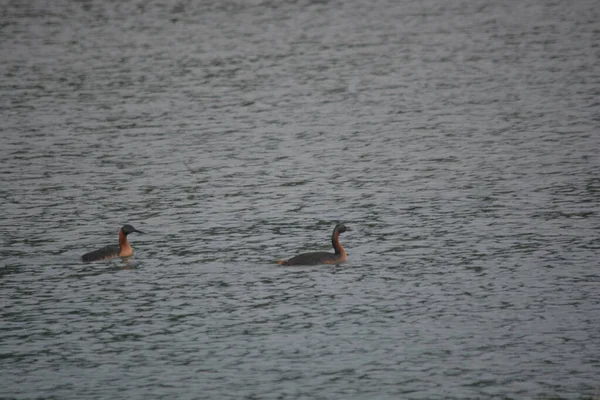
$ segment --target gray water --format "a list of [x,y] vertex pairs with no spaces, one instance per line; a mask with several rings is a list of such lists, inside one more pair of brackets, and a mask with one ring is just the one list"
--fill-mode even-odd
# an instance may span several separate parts
[[[600,154],[600,9],[597,2],[439,0],[379,1],[61,1],[2,1],[0,31],[1,185],[0,242],[0,397],[24,399],[368,399],[590,399],[600,393]],[[274,262],[307,251],[330,250],[331,229],[340,221],[355,229],[341,237],[350,259],[342,266],[280,267]],[[147,233],[130,237],[135,257],[83,264],[81,254],[117,241],[117,230],[126,222]]]

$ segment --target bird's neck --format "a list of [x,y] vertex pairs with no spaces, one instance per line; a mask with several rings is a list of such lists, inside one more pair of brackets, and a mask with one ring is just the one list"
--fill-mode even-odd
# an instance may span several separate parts
[[345,250],[342,246],[339,241],[339,232],[335,231],[332,236],[332,244],[335,251],[335,254],[341,255],[343,257],[347,256]]
[[123,231],[123,229],[120,229],[119,234],[119,245],[121,250],[121,254],[127,254],[132,252],[132,248],[128,242],[126,234]]

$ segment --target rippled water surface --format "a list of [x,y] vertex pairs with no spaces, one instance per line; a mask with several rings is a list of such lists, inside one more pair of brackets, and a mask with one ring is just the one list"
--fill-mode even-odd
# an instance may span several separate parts
[[[0,142],[0,305],[0,398],[111,399],[199,398],[214,399],[307,399],[594,398],[600,394],[600,68],[600,9],[595,2],[439,0],[409,1],[64,1],[4,1],[0,17]],[[308,250],[330,250],[330,232],[339,220],[355,229],[341,236],[350,260],[341,266],[280,267],[274,261]],[[81,254],[117,240],[117,230],[126,222],[147,233],[130,237],[135,257],[83,264]]]

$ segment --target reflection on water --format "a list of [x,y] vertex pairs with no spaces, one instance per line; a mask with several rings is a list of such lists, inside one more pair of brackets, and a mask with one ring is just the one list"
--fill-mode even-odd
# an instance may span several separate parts
[[[585,0],[562,5],[531,0],[516,4],[453,2],[312,2],[190,4],[163,0],[147,3],[58,3],[51,8],[35,2],[7,4],[2,22],[1,131],[0,300],[2,304],[0,397],[15,398],[366,398],[590,398],[597,395],[600,366],[598,236],[599,192],[597,74],[598,10]],[[355,228],[342,238],[350,260],[342,266],[280,267],[275,260],[306,251],[330,251],[331,228],[340,221]],[[148,234],[133,241],[135,257],[84,264],[79,258],[102,240],[114,241],[115,230],[129,222]]]

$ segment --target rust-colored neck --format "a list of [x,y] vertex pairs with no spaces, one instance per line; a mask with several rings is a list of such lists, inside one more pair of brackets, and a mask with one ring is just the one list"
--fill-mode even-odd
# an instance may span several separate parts
[[129,245],[127,239],[127,237],[124,232],[122,228],[119,231],[119,244],[121,248],[125,247]]
[[346,258],[346,253],[344,248],[342,246],[339,241],[339,233],[336,229],[333,233],[332,238],[332,244],[336,254],[340,255],[342,258]]
[[126,234],[124,233],[122,227],[119,231],[119,240],[120,252],[120,256],[128,256],[132,254],[133,250],[128,242]]

